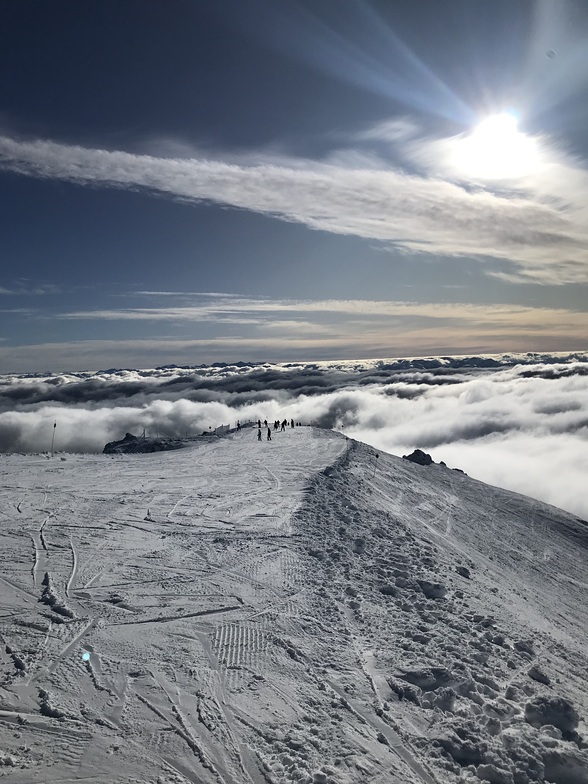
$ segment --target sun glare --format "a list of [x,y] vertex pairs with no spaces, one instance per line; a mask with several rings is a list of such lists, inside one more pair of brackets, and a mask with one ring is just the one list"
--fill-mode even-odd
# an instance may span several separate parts
[[472,135],[480,139],[487,139],[508,140],[518,133],[518,123],[516,118],[512,113],[503,113],[489,116],[480,121],[473,131]]
[[461,138],[456,151],[457,163],[464,172],[470,176],[489,180],[512,179],[529,174],[537,168],[539,161],[539,153],[536,140],[520,131],[516,117],[511,113],[506,112],[488,116],[480,121],[467,136]]

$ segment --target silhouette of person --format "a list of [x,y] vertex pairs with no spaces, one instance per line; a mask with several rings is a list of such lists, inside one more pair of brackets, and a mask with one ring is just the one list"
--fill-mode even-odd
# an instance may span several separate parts
[[294,421],[295,420],[291,419],[291,428],[294,428],[295,424],[294,426]]
[[268,441],[272,440],[271,431],[271,430],[268,426],[267,431],[267,439]]
[[262,440],[262,436],[261,429],[258,429],[257,433],[257,437],[258,441],[260,441]]

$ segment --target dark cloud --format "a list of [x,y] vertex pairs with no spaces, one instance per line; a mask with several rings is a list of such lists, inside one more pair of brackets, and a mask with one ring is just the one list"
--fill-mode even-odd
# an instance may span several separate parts
[[433,433],[422,439],[421,446],[427,448],[433,448],[447,443],[477,440],[485,438],[492,435],[512,432],[518,429],[517,421],[512,418],[506,418],[502,419],[483,416],[469,421],[454,423],[440,423]]
[[331,429],[353,426],[358,424],[358,415],[363,401],[357,397],[342,395],[338,395],[335,399],[329,402],[326,409],[313,420],[313,423],[320,427]]
[[532,378],[556,379],[559,378],[573,376],[588,376],[588,366],[578,366],[569,368],[565,367],[555,367],[531,369],[521,372],[521,377]]
[[533,408],[536,413],[550,415],[572,411],[577,411],[582,410],[583,406],[579,400],[569,399],[560,400],[562,399],[545,400],[543,399],[534,403]]
[[123,382],[88,379],[67,383],[60,383],[55,379],[50,379],[35,384],[15,385],[5,388],[0,388],[0,407],[4,410],[11,408],[10,404],[17,405],[32,405],[51,402],[67,404],[86,403],[104,403],[112,400],[131,399],[138,394],[144,394],[149,385],[142,381],[130,382]]

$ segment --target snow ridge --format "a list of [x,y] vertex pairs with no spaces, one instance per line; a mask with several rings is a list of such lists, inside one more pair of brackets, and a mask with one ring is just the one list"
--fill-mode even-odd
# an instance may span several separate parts
[[356,784],[452,784],[456,782],[587,784],[588,754],[586,745],[588,589],[585,573],[588,526],[573,516],[527,498],[491,487],[441,465],[416,465],[328,431],[302,427],[276,433],[271,442],[258,442],[253,428],[177,451],[151,454],[72,456],[61,462],[17,455],[4,458],[5,488],[0,503],[2,610],[0,614],[0,777],[7,782],[38,784],[86,777],[97,784],[132,782],[231,784]]

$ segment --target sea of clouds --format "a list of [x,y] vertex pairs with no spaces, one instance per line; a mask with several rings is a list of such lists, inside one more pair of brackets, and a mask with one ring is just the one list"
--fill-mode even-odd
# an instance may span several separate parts
[[[585,478],[588,473],[588,353],[562,355],[523,355],[276,364],[244,363],[191,367],[168,366],[151,370],[111,370],[102,372],[52,375],[14,375],[0,377],[0,452],[42,452],[51,450],[69,452],[101,452],[107,442],[122,438],[126,432],[173,438],[196,437],[217,427],[250,421],[285,419],[337,430],[392,454],[403,455],[418,447],[430,453],[435,461],[462,469],[472,477],[543,500],[588,519],[588,495]],[[252,449],[266,448],[257,444],[255,434],[251,433]]]

